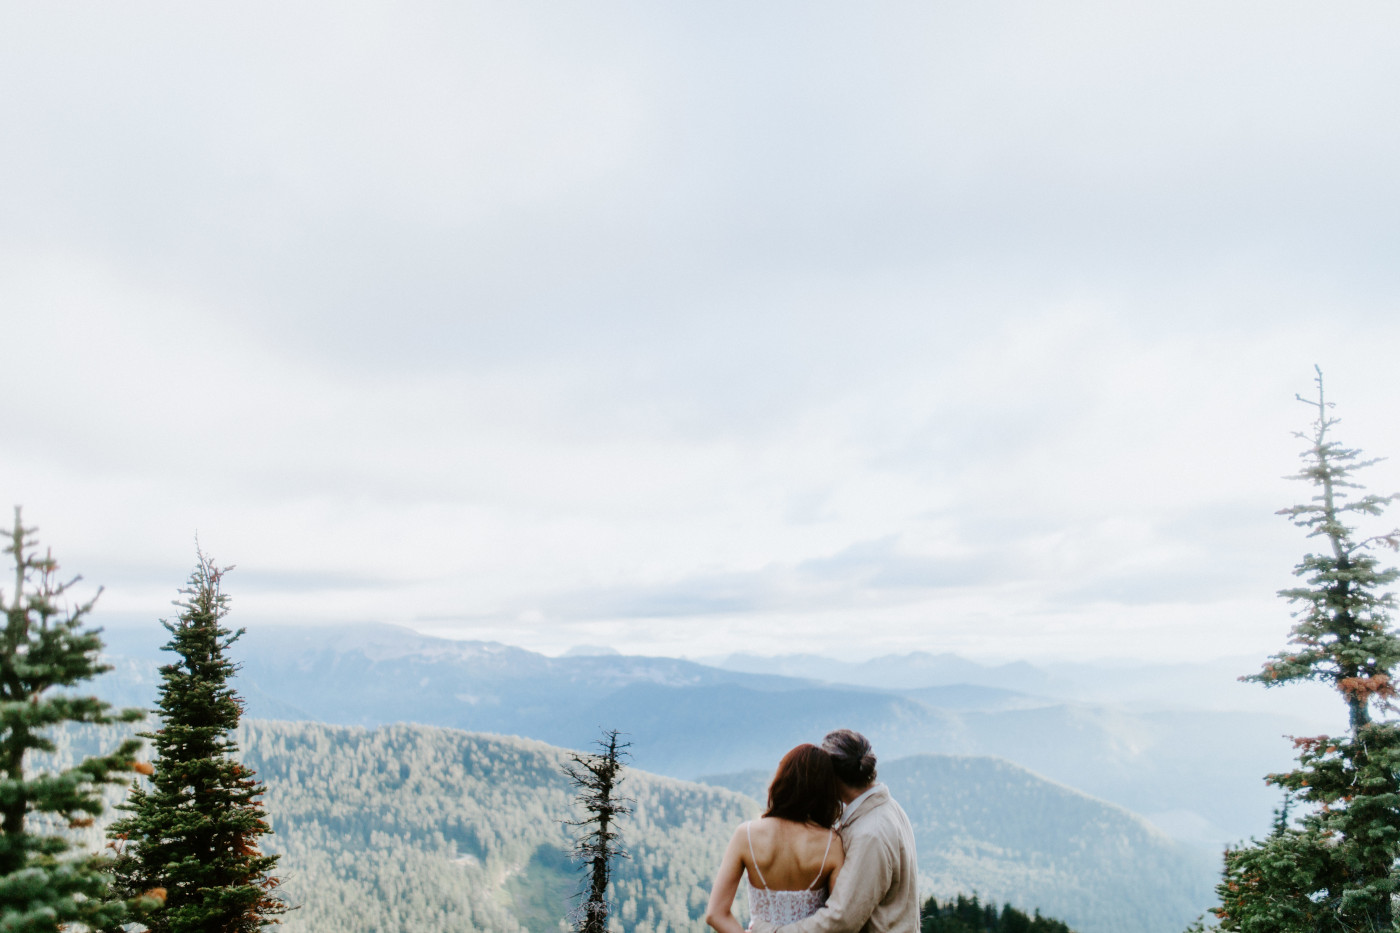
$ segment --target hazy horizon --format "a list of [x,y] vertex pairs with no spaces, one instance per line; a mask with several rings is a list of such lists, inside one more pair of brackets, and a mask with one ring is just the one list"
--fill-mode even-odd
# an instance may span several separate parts
[[[1019,654],[989,650],[981,653],[924,648],[890,651],[862,650],[857,646],[843,650],[803,650],[799,645],[787,651],[755,651],[742,648],[714,653],[660,653],[630,652],[611,645],[591,643],[557,644],[542,647],[504,638],[484,638],[452,632],[440,632],[401,623],[317,619],[290,621],[272,621],[260,619],[251,624],[262,632],[312,630],[343,633],[376,628],[399,629],[422,637],[453,642],[483,642],[524,649],[547,657],[597,656],[659,657],[710,664],[738,657],[765,659],[811,657],[839,663],[856,665],[882,659],[921,656],[958,658],[986,667],[1026,663],[1081,663],[1085,665],[1135,665],[1172,667],[1260,661],[1275,654],[1278,649],[1218,656],[1201,659],[1155,658],[1147,655]],[[172,619],[177,612],[173,610],[157,618],[143,619],[133,616],[103,619],[99,611],[91,617],[95,626],[120,635],[145,632],[163,636],[165,631],[160,625],[161,619]],[[226,618],[225,623],[233,628],[248,627],[235,613]],[[160,646],[153,642],[150,649],[159,650]]]

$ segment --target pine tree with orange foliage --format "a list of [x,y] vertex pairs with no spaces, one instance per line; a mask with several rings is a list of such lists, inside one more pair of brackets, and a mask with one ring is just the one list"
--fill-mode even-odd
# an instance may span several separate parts
[[139,783],[122,809],[130,813],[107,830],[118,853],[115,869],[118,889],[125,892],[165,889],[165,908],[146,921],[151,933],[255,933],[288,908],[276,894],[278,880],[270,874],[278,857],[259,851],[259,838],[271,832],[260,800],[265,788],[235,756],[238,750],[231,734],[241,718],[242,702],[228,681],[238,669],[225,652],[242,633],[222,627],[230,598],[219,588],[224,572],[200,551],[175,623],[162,622],[173,637],[165,647],[180,659],[162,667],[159,699],[160,729],[142,735],[152,742],[156,754],[148,787]]
[[121,924],[159,906],[160,892],[140,889],[127,898],[111,897],[109,858],[79,851],[64,829],[90,826],[103,809],[102,790],[107,785],[124,784],[127,774],[138,767],[134,759],[140,743],[123,740],[108,754],[86,758],[74,767],[59,771],[35,765],[35,756],[55,751],[55,731],[77,724],[99,725],[140,721],[145,712],[135,709],[116,711],[98,698],[79,694],[89,681],[110,668],[99,661],[102,642],[98,630],[87,626],[94,599],[74,605],[68,602],[73,581],[61,581],[56,560],[38,548],[32,528],[24,528],[18,507],[5,551],[14,561],[13,586],[0,594],[5,619],[0,632],[0,929],[12,933],[56,933],[60,930]]
[[[1298,478],[1312,483],[1315,493],[1309,502],[1280,511],[1324,546],[1305,556],[1293,571],[1305,584],[1279,593],[1296,607],[1289,648],[1272,658],[1259,673],[1242,679],[1274,687],[1302,680],[1322,681],[1335,688],[1348,709],[1349,729],[1345,735],[1297,738],[1298,764],[1293,770],[1265,778],[1285,791],[1286,806],[1267,838],[1226,852],[1218,915],[1221,929],[1246,933],[1290,933],[1294,931],[1376,931],[1393,929],[1392,899],[1400,888],[1396,867],[1400,854],[1400,724],[1385,715],[1396,712],[1395,670],[1400,664],[1400,634],[1390,626],[1394,597],[1387,588],[1400,577],[1400,571],[1382,566],[1376,551],[1400,545],[1400,531],[1360,539],[1349,520],[1355,516],[1378,517],[1398,496],[1367,495],[1352,474],[1378,461],[1362,459],[1359,450],[1343,447],[1328,434],[1336,424],[1318,370],[1316,400],[1298,397],[1318,411],[1311,432],[1297,435],[1308,442]],[[1302,803],[1303,814],[1290,821],[1287,800]]]

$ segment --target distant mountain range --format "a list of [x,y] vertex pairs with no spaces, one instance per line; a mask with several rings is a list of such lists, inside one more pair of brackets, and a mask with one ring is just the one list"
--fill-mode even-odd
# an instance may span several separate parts
[[1032,694],[1045,691],[1051,686],[1052,678],[1044,671],[1026,662],[997,665],[984,665],[951,653],[912,652],[907,654],[887,656],[861,662],[844,661],[812,654],[791,654],[770,657],[739,653],[702,659],[707,664],[728,670],[770,674],[886,689],[909,689],[958,684],[1005,687],[1014,686],[1017,691]]
[[953,685],[974,685],[1028,695],[1024,702],[1043,704],[1058,701],[1109,704],[1143,710],[1156,709],[1261,712],[1286,715],[1314,731],[1340,730],[1346,726],[1345,709],[1325,684],[1294,684],[1285,689],[1268,690],[1256,684],[1241,683],[1239,677],[1261,669],[1261,658],[1238,657],[1188,663],[1107,662],[982,664],[950,653],[913,652],[853,662],[802,653],[770,657],[736,654],[703,659],[705,663],[728,670],[782,674],[787,676],[880,689],[902,690]]
[[[438,933],[472,929],[481,933],[558,933],[579,875],[568,856],[573,791],[560,771],[568,752],[538,742],[417,725],[364,728],[305,722],[250,721],[237,733],[242,758],[268,786],[264,802],[275,833],[267,848],[284,856],[276,871],[296,909],[284,917],[284,933]],[[881,776],[909,814],[916,831],[922,891],[946,897],[960,891],[1033,908],[1065,920],[1081,933],[1177,933],[1210,903],[1214,866],[1125,811],[991,758],[919,756],[882,763]],[[760,809],[754,800],[723,787],[683,782],[628,768],[623,788],[635,807],[620,825],[630,858],[618,862],[611,900],[624,929],[636,933],[699,929],[712,875],[733,829]],[[65,762],[111,743],[115,732],[90,729],[64,732],[58,758]],[[763,795],[766,773],[729,776],[735,791]]]
[[[1292,748],[1281,736],[1306,729],[1296,718],[1260,713],[1170,709],[1073,702],[1009,688],[1009,684],[1051,690],[1057,677],[1024,664],[991,669],[949,656],[911,655],[856,666],[799,656],[771,661],[771,668],[856,678],[852,666],[883,686],[840,683],[761,670],[735,670],[678,659],[589,654],[553,658],[501,644],[437,639],[388,625],[349,628],[271,627],[250,631],[231,651],[243,666],[237,681],[251,716],[372,727],[404,721],[531,738],[566,747],[584,747],[603,725],[630,733],[638,767],[680,778],[771,767],[786,749],[842,725],[865,731],[884,760],[920,754],[993,755],[1149,817],[1177,837],[1207,846],[1264,832],[1277,797],[1261,777],[1288,765]],[[164,630],[108,632],[109,648],[118,669],[104,679],[102,691],[117,702],[151,706]],[[975,676],[988,684],[939,683],[950,676]]]

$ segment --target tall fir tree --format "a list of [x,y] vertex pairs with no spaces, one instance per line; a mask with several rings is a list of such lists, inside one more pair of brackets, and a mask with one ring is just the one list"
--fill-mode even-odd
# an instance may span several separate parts
[[[1318,370],[1316,400],[1298,397],[1317,410],[1312,432],[1297,435],[1308,443],[1297,478],[1313,484],[1311,501],[1280,511],[1323,545],[1298,563],[1294,572],[1305,584],[1279,593],[1296,607],[1289,648],[1272,658],[1260,672],[1243,679],[1273,687],[1306,679],[1331,684],[1345,704],[1350,729],[1344,735],[1295,738],[1299,754],[1295,769],[1265,778],[1285,791],[1285,805],[1266,839],[1226,852],[1218,915],[1221,930],[1266,933],[1394,930],[1392,899],[1400,885],[1395,871],[1400,853],[1400,723],[1377,716],[1395,710],[1395,670],[1400,661],[1400,635],[1390,626],[1394,597],[1387,589],[1400,575],[1400,571],[1382,566],[1375,549],[1400,545],[1400,532],[1360,538],[1350,522],[1355,516],[1378,517],[1398,496],[1365,495],[1353,474],[1375,462],[1330,437],[1336,423]],[[1290,821],[1287,810],[1293,801],[1302,805],[1303,814]]]
[[220,589],[224,571],[201,552],[178,606],[182,609],[176,622],[162,621],[172,637],[164,647],[179,659],[162,667],[159,700],[160,729],[141,735],[152,742],[156,755],[148,789],[139,783],[122,809],[130,814],[108,828],[118,854],[115,868],[117,885],[122,894],[158,887],[166,890],[166,907],[147,921],[151,933],[251,933],[276,920],[288,907],[276,894],[278,880],[270,874],[278,857],[260,852],[258,839],[271,832],[260,800],[265,788],[236,757],[238,748],[231,734],[240,721],[242,702],[228,681],[238,669],[225,652],[244,630],[231,631],[220,624],[228,611],[229,597]]
[[619,795],[618,789],[623,779],[623,758],[629,743],[620,742],[618,730],[607,730],[598,744],[602,754],[574,754],[563,770],[580,792],[576,800],[588,814],[586,818],[569,823],[583,830],[575,846],[575,856],[586,869],[581,893],[583,901],[578,910],[575,925],[577,933],[606,933],[610,908],[606,897],[614,859],[628,857],[622,848],[617,819],[630,811],[630,800]]
[[98,854],[78,852],[64,831],[90,825],[103,810],[102,787],[123,782],[136,765],[137,740],[123,741],[109,755],[90,757],[66,771],[26,771],[26,758],[56,750],[51,733],[70,724],[108,724],[141,720],[145,712],[133,709],[116,712],[95,697],[79,695],[73,690],[110,668],[98,662],[102,644],[98,630],[86,626],[96,598],[69,607],[66,596],[78,578],[62,582],[50,551],[40,556],[33,529],[24,528],[18,507],[7,548],[15,566],[13,591],[0,594],[6,618],[0,650],[0,863],[0,929],[9,933],[47,933],[84,926],[91,928],[120,923],[158,905],[160,893],[139,889],[128,900],[113,899],[109,891],[109,860]]

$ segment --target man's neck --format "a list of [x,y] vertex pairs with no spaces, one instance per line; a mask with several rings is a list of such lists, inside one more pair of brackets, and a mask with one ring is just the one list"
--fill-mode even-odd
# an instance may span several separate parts
[[873,787],[875,783],[871,783],[862,787],[852,787],[843,783],[839,783],[839,795],[843,804],[848,805],[857,799]]

